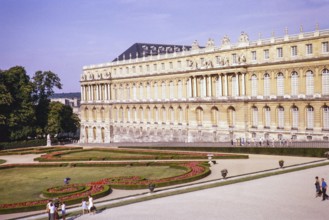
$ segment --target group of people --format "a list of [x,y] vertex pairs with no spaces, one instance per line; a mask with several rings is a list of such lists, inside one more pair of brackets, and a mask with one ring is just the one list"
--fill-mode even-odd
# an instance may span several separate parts
[[82,202],[82,214],[89,213],[94,214],[96,211],[96,207],[94,206],[93,199],[91,195],[89,195],[88,198],[88,203],[87,205],[87,201],[83,199]]
[[327,188],[328,188],[327,184],[324,179],[325,178],[321,178],[321,183],[318,177],[317,175],[315,178],[316,197],[321,197],[322,194],[322,201],[326,201],[324,200],[329,199],[329,197],[326,192],[327,192]]
[[59,215],[58,213],[60,209],[61,211],[61,216],[63,220],[65,220],[66,212],[66,206],[65,202],[55,202],[51,200],[49,200],[46,206],[46,211],[48,214],[48,220],[59,220]]

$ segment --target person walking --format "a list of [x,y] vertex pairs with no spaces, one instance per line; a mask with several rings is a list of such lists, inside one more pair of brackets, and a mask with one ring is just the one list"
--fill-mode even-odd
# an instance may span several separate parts
[[94,207],[93,201],[93,197],[90,195],[87,197],[89,198],[88,201],[88,209],[89,213],[94,213],[93,207]]
[[316,197],[320,197],[322,193],[320,183],[318,176],[316,176],[315,179],[315,183],[316,193]]
[[55,205],[51,202],[50,207],[50,220],[55,220],[55,215],[56,209]]
[[324,179],[325,178],[320,179],[322,180],[322,186],[321,184],[322,188],[322,193],[323,197],[322,201],[326,201],[324,200],[328,199],[329,196],[326,194],[327,188],[327,184]]
[[85,211],[88,212],[88,207],[86,202],[83,198],[82,203],[82,214],[85,214]]
[[48,214],[48,220],[50,220],[51,216],[50,218],[50,204],[53,202],[50,200],[48,200],[48,202],[46,206],[46,211]]
[[62,219],[65,220],[66,218],[66,206],[65,202],[62,202],[61,209]]

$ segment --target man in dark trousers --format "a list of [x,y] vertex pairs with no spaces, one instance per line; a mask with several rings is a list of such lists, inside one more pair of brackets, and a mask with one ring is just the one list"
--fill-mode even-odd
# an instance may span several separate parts
[[326,194],[327,189],[327,185],[324,179],[325,178],[320,179],[322,180],[322,186],[323,200],[322,201],[326,200],[329,196]]

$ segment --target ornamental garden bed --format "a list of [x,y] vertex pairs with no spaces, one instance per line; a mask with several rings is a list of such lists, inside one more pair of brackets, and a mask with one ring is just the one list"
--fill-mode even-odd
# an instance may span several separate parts
[[[35,159],[35,161],[45,162],[50,161],[85,161],[124,160],[184,160],[207,159],[207,152],[182,152],[174,151],[152,150],[144,150],[140,149],[136,150],[132,149],[117,149],[97,148],[92,149],[85,149],[87,150],[80,149],[68,151],[62,151],[52,152]],[[248,155],[228,154],[218,153],[214,153],[212,159],[248,159]]]
[[83,148],[81,147],[69,147],[61,146],[58,146],[54,147],[34,147],[24,148],[9,150],[1,150],[0,152],[0,156],[7,155],[16,155],[33,154],[41,154],[59,151],[67,151],[80,150]]
[[[102,162],[98,162],[77,163],[74,162],[70,163],[51,163],[0,165],[0,176],[7,181],[0,181],[0,189],[2,189],[0,207],[0,214],[9,213],[20,212],[44,209],[49,197],[51,198],[55,197],[69,205],[70,204],[79,203],[90,194],[96,199],[109,194],[112,188],[129,189],[148,189],[148,185],[151,183],[158,187],[189,182],[202,178],[210,174],[209,166],[204,162],[146,162],[142,163],[132,162]],[[63,179],[69,176],[71,179],[71,184],[67,185],[63,185]]]

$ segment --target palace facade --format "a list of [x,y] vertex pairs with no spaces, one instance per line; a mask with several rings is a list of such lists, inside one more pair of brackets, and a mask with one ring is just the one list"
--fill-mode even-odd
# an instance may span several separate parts
[[135,44],[140,50],[128,50],[112,62],[83,67],[81,78],[81,143],[140,142],[219,142],[235,140],[268,140],[329,140],[329,30],[319,30],[307,33],[301,30],[299,34],[289,35],[287,29],[284,36],[250,41],[247,34],[242,32],[236,43],[232,43],[226,35],[222,40],[220,46],[216,46],[213,40],[209,39],[205,47],[200,47],[196,41],[189,47],[169,45]]

